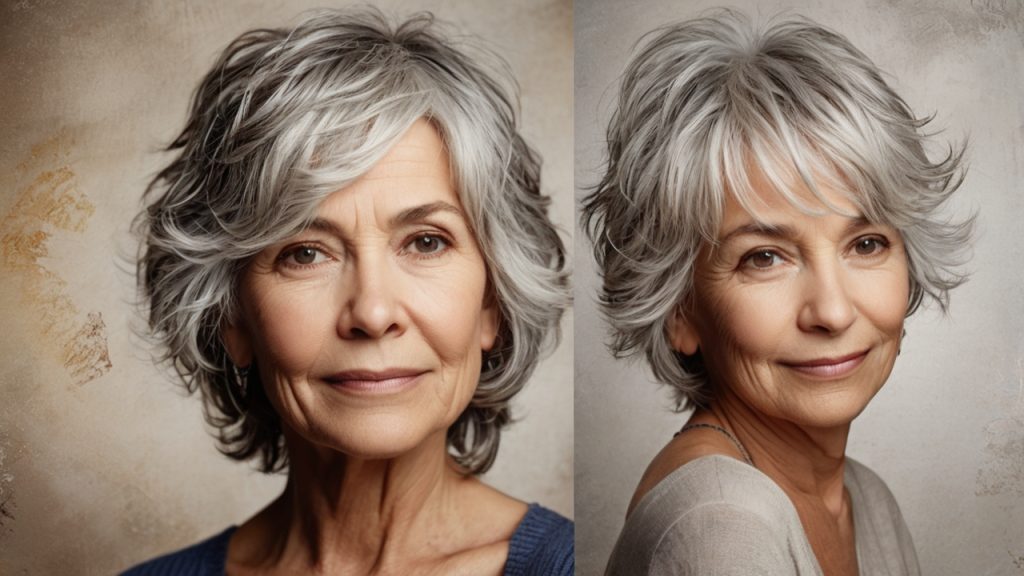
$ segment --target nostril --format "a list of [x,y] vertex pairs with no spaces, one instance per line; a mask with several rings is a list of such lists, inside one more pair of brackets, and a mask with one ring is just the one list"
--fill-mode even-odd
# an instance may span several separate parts
[[366,339],[370,338],[370,334],[363,329],[358,327],[354,327],[350,329],[350,337],[357,339]]

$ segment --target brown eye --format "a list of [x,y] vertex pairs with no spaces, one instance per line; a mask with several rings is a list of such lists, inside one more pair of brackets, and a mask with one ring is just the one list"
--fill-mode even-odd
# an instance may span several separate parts
[[762,250],[750,254],[746,257],[746,261],[755,268],[762,269],[769,268],[777,264],[779,258],[777,254],[769,250]]
[[300,246],[284,254],[284,260],[293,264],[303,266],[317,264],[323,261],[325,257],[324,253],[319,249],[311,246]]
[[415,238],[412,242],[411,246],[414,251],[420,254],[427,255],[440,253],[448,247],[448,243],[442,238],[436,235],[423,235]]
[[301,248],[296,251],[295,258],[296,262],[302,264],[310,264],[314,262],[316,257],[316,251],[311,248]]
[[876,254],[882,251],[882,250],[889,245],[883,239],[876,237],[867,237],[859,239],[855,242],[854,249],[857,254],[863,256],[868,256]]

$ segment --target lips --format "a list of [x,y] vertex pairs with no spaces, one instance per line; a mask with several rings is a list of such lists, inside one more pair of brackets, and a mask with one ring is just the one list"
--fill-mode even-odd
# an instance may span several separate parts
[[400,368],[381,370],[352,370],[335,373],[324,378],[331,386],[344,391],[366,393],[388,393],[401,391],[414,385],[425,372],[421,370]]
[[868,354],[869,350],[862,351],[840,357],[828,358],[822,358],[799,362],[782,362],[782,364],[796,371],[809,376],[820,378],[837,378],[845,376],[852,372],[861,364]]

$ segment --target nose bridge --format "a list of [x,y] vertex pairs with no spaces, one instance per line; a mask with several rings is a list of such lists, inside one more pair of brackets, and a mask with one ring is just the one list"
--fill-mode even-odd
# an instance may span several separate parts
[[852,324],[856,317],[857,311],[851,296],[847,272],[837,257],[820,257],[814,259],[805,269],[804,303],[798,320],[804,330],[834,333],[842,332]]
[[385,249],[367,249],[358,252],[352,259],[347,274],[348,278],[345,284],[344,304],[339,322],[339,334],[344,338],[380,338],[401,328],[400,317],[395,278]]

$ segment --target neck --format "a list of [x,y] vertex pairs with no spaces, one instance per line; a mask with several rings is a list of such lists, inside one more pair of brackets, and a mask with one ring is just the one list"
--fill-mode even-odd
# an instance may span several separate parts
[[450,542],[461,526],[460,495],[477,482],[458,473],[446,452],[444,431],[440,431],[412,450],[392,459],[380,460],[359,459],[311,444],[286,432],[289,461],[288,483],[283,493],[265,512],[264,562],[289,564],[329,570],[334,566],[360,564],[369,572],[395,558],[407,559],[445,554],[444,543],[436,540],[436,534],[444,534]]
[[771,417],[753,409],[725,389],[713,406],[698,417],[706,416],[718,421],[731,431],[748,452],[757,468],[775,481],[784,491],[793,496],[820,500],[828,511],[838,518],[845,507],[844,479],[845,453],[850,424],[829,428],[814,428]]

